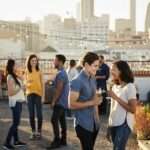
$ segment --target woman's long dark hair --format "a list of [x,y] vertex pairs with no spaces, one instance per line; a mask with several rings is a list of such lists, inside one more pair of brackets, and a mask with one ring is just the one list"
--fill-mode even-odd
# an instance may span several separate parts
[[34,54],[31,55],[27,58],[26,65],[27,70],[31,73],[32,71],[32,67],[30,63],[30,62],[32,58],[36,58],[37,60],[36,71],[39,71],[39,64],[37,56]]
[[134,76],[132,71],[130,67],[126,61],[119,60],[119,61],[114,62],[113,64],[117,67],[120,72],[120,76],[121,80],[125,82],[126,83],[133,83],[134,81]]
[[14,69],[13,71],[15,64],[15,60],[11,59],[9,59],[6,66],[6,71],[7,75],[11,75],[12,76],[14,80],[17,85],[21,86],[19,80],[18,82],[17,76],[14,72]]

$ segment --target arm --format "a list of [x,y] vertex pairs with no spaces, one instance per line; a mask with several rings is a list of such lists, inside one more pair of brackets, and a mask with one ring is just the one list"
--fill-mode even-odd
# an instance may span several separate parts
[[137,100],[135,99],[131,99],[127,102],[129,103],[125,103],[121,98],[118,98],[117,101],[121,106],[129,112],[133,113],[137,112],[136,111]]
[[104,75],[102,76],[96,76],[96,79],[105,79],[107,77]]
[[8,94],[9,96],[13,96],[17,94],[20,90],[20,88],[16,89],[15,90],[15,85],[13,84],[15,84],[13,80],[11,79],[10,78],[7,82],[8,90]]
[[112,91],[109,91],[109,95],[115,100],[125,109],[126,109],[126,111],[133,113],[135,113],[136,109],[137,101],[136,99],[129,99],[127,104],[126,102],[125,102]]
[[42,73],[40,73],[40,81],[42,89],[42,93],[44,93],[44,89],[45,91],[44,86],[44,85]]
[[93,106],[98,105],[99,105],[100,101],[98,97],[96,96],[92,99],[85,102],[81,102],[78,98],[79,98],[79,92],[74,91],[70,91],[69,96],[69,107],[72,109],[82,109]]
[[56,84],[56,87],[54,95],[52,102],[52,106],[54,106],[56,103],[61,94],[63,89],[64,83],[62,80],[58,80]]
[[98,119],[100,119],[99,116],[98,106],[95,106],[96,119],[97,121],[101,121]]

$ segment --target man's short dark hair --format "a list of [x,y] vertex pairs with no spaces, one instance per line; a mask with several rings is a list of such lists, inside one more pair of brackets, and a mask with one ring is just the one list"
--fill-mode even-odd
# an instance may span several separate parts
[[55,56],[57,57],[56,58],[64,64],[66,61],[66,57],[63,55],[59,54]]
[[99,60],[99,58],[97,54],[92,52],[87,52],[83,58],[83,65],[84,67],[85,63],[88,63],[90,66],[93,62],[94,64],[94,61]]
[[70,59],[70,66],[72,67],[76,66],[76,61],[72,59],[71,61]]
[[102,55],[101,55],[98,57],[104,60],[104,56]]

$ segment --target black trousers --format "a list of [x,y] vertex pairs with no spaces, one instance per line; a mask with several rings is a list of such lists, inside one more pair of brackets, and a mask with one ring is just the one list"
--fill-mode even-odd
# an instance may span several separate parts
[[96,139],[96,138],[98,134],[98,130],[95,129],[93,132],[91,132],[85,129],[78,125],[77,125],[75,129],[76,131],[77,136],[79,139],[81,144],[82,150],[94,150],[94,146]]
[[[60,140],[60,139],[65,141],[67,137],[67,129],[66,120],[65,113],[66,109],[59,105],[55,105],[53,109],[53,112],[51,120],[52,125],[54,134],[54,139],[56,140]],[[61,127],[61,136],[60,138],[60,134],[59,123]]]
[[35,113],[36,111],[37,119],[38,128],[37,126],[38,129],[38,132],[41,132],[42,128],[43,117],[42,110],[42,103],[41,96],[40,96],[36,94],[31,94],[27,96],[28,103],[29,115],[30,123],[32,130],[32,132],[35,132],[36,130],[35,117]]
[[107,101],[106,96],[107,98],[107,93],[105,92],[106,93],[102,93],[102,102],[98,107],[100,116],[101,115],[105,115],[107,112]]

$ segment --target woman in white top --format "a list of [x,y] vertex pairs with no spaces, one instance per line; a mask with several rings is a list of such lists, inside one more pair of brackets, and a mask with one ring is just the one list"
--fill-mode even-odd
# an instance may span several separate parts
[[117,62],[113,63],[111,71],[112,77],[113,83],[114,81],[114,86],[113,86],[111,91],[108,91],[108,93],[111,97],[111,106],[109,120],[110,131],[113,144],[113,150],[125,150],[126,144],[130,134],[133,129],[134,123],[134,114],[136,110],[136,106],[137,102],[136,97],[136,89],[134,83],[133,85],[134,79],[133,74],[127,62],[123,61],[115,61]]
[[70,83],[74,77],[78,75],[78,72],[76,68],[76,61],[72,59],[71,61],[70,59],[70,63],[69,66],[67,70],[67,73],[69,80]]
[[[73,60],[70,60],[68,69],[66,70],[68,77],[70,83],[79,73],[76,68],[76,61],[72,59]],[[69,109],[67,109],[67,117],[71,118],[72,116],[72,111]]]
[[[3,148],[7,150],[11,150],[14,149],[14,146],[25,146],[26,144],[20,141],[18,135],[18,127],[20,123],[22,107],[22,103],[25,99],[23,89],[22,83],[20,78],[16,75],[16,71],[17,69],[15,63],[16,62],[12,59],[9,59],[7,63],[6,69],[7,73],[7,81],[8,91],[9,101],[9,105],[12,111],[12,124],[8,132],[8,134],[4,145]],[[11,142],[12,138],[14,139],[13,142],[14,140],[13,146]]]

